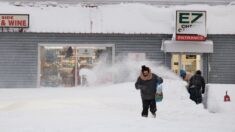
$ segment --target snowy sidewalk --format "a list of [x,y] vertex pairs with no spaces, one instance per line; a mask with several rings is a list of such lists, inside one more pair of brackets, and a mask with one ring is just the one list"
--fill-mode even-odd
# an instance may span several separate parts
[[143,118],[140,116],[141,108],[140,92],[134,89],[134,83],[128,83],[105,86],[95,87],[63,88],[13,89],[0,89],[0,132],[75,132],[79,131],[88,132],[100,131],[105,132],[121,132],[119,131],[128,132],[141,132],[145,131],[152,132],[160,131],[169,132],[175,131],[186,132],[190,131],[193,132],[220,132],[226,130],[226,132],[232,132],[235,130],[234,123],[234,116],[235,114],[233,110],[225,112],[211,113],[204,109],[202,105],[196,105],[188,99],[188,94],[184,87],[183,81],[165,80],[164,85],[164,100],[158,106],[157,118]]

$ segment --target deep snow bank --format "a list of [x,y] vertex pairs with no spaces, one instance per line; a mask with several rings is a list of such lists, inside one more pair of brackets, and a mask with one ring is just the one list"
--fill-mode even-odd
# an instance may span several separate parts
[[[235,96],[235,85],[233,84],[209,84],[208,87],[208,109],[210,112],[217,113],[233,113],[235,109],[235,100],[234,102]],[[231,102],[224,102],[224,97],[227,90],[229,97],[230,95]]]
[[177,131],[186,132],[190,131],[193,132],[209,132],[207,131],[220,132],[223,130],[230,132],[234,132],[234,118],[227,113],[213,114],[203,109],[202,105],[197,105],[188,99],[188,94],[185,89],[185,83],[180,80],[168,79],[164,79],[163,92],[164,90],[164,101],[158,104],[157,118],[142,118],[140,115],[142,107],[141,104],[140,93],[134,87],[134,82],[129,82],[115,85],[111,84],[104,86],[81,87],[73,88],[57,88],[7,89],[0,89],[0,131],[7,132],[24,132],[28,131],[41,132],[62,132],[66,131],[75,132],[79,131],[90,132],[96,131],[111,132],[109,131],[118,132],[122,131],[127,132],[133,131],[138,132],[148,131],[151,132],[160,131],[171,132],[177,130]]

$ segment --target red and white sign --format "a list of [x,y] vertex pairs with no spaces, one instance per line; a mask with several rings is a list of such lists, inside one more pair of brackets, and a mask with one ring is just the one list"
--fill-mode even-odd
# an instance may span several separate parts
[[3,28],[28,28],[29,26],[29,14],[0,14],[0,27]]
[[176,11],[176,40],[185,41],[205,41],[207,36],[206,29],[206,11],[196,11],[178,10],[180,11]]
[[206,37],[199,35],[176,35],[176,40],[181,41],[205,41],[206,39]]

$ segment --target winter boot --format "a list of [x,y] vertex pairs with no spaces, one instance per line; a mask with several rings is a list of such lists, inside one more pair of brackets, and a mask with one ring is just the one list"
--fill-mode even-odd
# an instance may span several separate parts
[[141,116],[147,118],[149,116],[145,115],[143,115]]
[[156,118],[156,113],[152,113],[152,117],[155,118]]

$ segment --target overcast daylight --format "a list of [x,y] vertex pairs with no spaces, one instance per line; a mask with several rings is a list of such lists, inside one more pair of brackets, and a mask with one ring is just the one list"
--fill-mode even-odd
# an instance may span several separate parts
[[235,132],[235,127],[235,77],[235,25],[235,1],[231,0],[65,0],[0,0],[0,132],[104,132],[190,132]]

